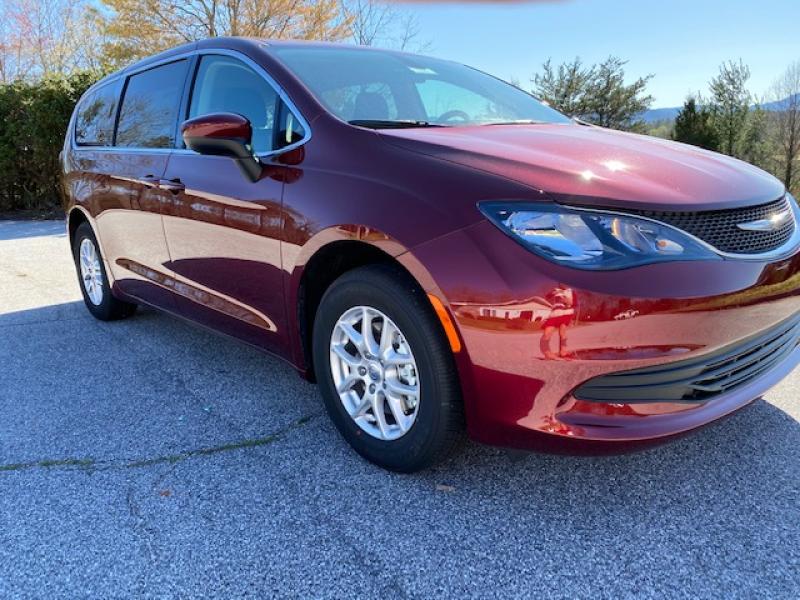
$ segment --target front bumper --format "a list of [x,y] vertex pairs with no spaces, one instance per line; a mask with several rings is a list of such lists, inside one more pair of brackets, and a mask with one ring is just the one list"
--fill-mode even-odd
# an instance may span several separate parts
[[[800,310],[800,254],[775,262],[735,261],[667,263],[605,273],[579,271],[554,265],[531,254],[485,221],[413,249],[414,263],[425,267],[429,291],[446,300],[464,346],[456,355],[465,401],[469,431],[474,440],[495,445],[570,453],[622,451],[678,435],[724,416],[758,398],[788,374],[800,361],[796,341],[765,369],[727,389],[697,398],[649,402],[648,398],[622,394],[620,398],[580,398],[579,387],[610,374],[674,363],[691,364],[757,338],[795,318]],[[553,319],[551,310],[563,289],[570,289],[574,299],[574,315]]]

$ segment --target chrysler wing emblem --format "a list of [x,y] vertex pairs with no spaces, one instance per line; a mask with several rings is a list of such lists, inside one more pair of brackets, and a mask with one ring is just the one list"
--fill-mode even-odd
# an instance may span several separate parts
[[781,211],[769,217],[769,218],[742,223],[738,223],[737,227],[742,230],[749,231],[761,231],[763,232],[774,231],[784,226],[792,217],[792,208],[788,206]]

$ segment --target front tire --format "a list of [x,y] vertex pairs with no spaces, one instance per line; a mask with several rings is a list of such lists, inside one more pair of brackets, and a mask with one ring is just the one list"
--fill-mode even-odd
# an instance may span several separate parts
[[77,229],[73,240],[72,249],[80,286],[86,307],[95,318],[104,321],[111,321],[125,318],[130,316],[136,311],[136,305],[115,298],[112,294],[104,263],[94,231],[88,222],[84,222]]
[[313,334],[313,354],[316,377],[329,415],[344,438],[364,458],[386,469],[401,472],[414,472],[431,466],[448,456],[463,437],[463,409],[459,382],[451,350],[426,296],[410,278],[398,269],[381,265],[371,265],[348,272],[335,281],[323,296],[315,318]]

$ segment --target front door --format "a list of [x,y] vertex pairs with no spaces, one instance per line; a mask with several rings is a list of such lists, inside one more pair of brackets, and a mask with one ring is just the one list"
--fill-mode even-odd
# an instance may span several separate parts
[[[164,216],[164,223],[171,259],[169,266],[178,281],[178,301],[181,313],[211,327],[280,354],[287,352],[286,320],[280,252],[282,184],[284,166],[265,168],[261,178],[254,182],[244,175],[234,161],[226,157],[202,156],[188,150],[177,150],[170,158],[164,178],[183,189],[173,195]],[[227,55],[206,54],[200,57],[188,108],[188,118],[216,112],[232,112],[248,117],[253,129],[252,147],[255,153],[270,153],[276,145],[274,127],[281,100],[274,89],[260,74],[237,58]]]

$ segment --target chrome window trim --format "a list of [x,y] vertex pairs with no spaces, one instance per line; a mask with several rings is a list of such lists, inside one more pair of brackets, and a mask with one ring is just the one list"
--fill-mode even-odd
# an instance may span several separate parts
[[792,209],[794,217],[794,230],[792,236],[783,244],[777,248],[759,254],[740,254],[722,251],[692,234],[672,225],[653,218],[625,212],[621,210],[608,210],[589,208],[565,204],[560,205],[571,210],[587,212],[645,220],[681,233],[710,251],[726,259],[748,261],[772,261],[784,259],[795,253],[800,245],[800,208],[797,203],[787,191],[783,197],[787,199]]
[[[255,158],[266,160],[274,156],[288,152],[309,142],[312,137],[311,128],[307,120],[285,91],[264,68],[249,57],[238,51],[225,48],[205,48],[192,50],[167,57],[159,61],[136,67],[129,67],[113,77],[113,82],[120,78],[126,80],[130,77],[141,73],[170,63],[208,55],[224,55],[238,59],[251,68],[269,84],[294,115],[303,128],[305,133],[304,137],[294,143],[272,151],[264,153],[254,154]],[[75,127],[71,124],[70,147],[71,151],[106,151],[128,153],[169,153],[190,154],[200,156],[200,154],[185,148],[159,148],[137,147],[103,146],[77,146],[75,139]],[[117,110],[121,110],[124,94],[120,93]],[[102,80],[97,85],[110,83],[110,81]],[[92,90],[96,86],[92,86],[87,92]],[[194,78],[195,73],[189,74]]]

